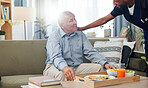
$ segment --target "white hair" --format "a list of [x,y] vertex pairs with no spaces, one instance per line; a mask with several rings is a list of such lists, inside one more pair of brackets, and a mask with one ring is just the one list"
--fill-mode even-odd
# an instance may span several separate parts
[[73,13],[69,11],[65,11],[61,13],[58,18],[58,22],[59,26],[60,24],[64,23],[65,20],[68,15],[73,14]]

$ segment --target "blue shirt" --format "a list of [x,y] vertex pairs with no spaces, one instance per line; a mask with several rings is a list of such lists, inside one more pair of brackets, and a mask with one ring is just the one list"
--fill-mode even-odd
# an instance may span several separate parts
[[94,63],[101,63],[99,64],[104,65],[106,62],[105,57],[101,55],[94,49],[89,41],[86,37],[84,33],[80,31],[76,31],[74,32],[70,35],[67,34],[60,28],[56,30],[49,36],[46,46],[47,52],[47,57],[46,64],[53,64],[57,69],[62,70],[66,66],[77,66],[83,63],[83,55],[89,60]]

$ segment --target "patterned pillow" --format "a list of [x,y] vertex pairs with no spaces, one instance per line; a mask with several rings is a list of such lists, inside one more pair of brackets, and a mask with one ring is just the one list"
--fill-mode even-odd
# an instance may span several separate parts
[[107,62],[113,65],[117,64],[117,63],[121,62],[122,53],[123,43],[122,41],[96,41],[94,45],[94,48],[102,55],[106,58]]

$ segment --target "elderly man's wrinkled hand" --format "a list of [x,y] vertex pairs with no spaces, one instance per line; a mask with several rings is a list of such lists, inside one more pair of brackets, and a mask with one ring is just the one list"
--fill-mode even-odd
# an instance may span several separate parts
[[75,77],[75,73],[73,69],[67,66],[63,68],[63,70],[64,76],[68,79],[66,80],[73,81],[74,81]]
[[107,63],[104,65],[106,69],[116,69],[114,66]]

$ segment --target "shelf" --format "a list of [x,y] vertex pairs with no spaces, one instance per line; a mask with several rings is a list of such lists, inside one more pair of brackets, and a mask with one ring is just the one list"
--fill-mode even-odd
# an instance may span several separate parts
[[0,20],[9,21],[7,18],[7,20],[1,19]]
[[[1,19],[0,17],[0,20],[4,20],[5,22],[6,23],[2,25],[1,28],[2,31],[5,31],[5,40],[12,40],[12,25],[10,24],[8,19]],[[0,4],[4,6],[3,8],[8,7],[10,7],[9,14],[10,12],[10,21],[12,17],[11,18],[12,14],[11,16],[12,12],[11,14],[11,0],[0,0]],[[2,8],[0,11],[1,14],[2,10]],[[2,14],[1,15],[2,17]]]
[[10,1],[2,0],[1,3],[4,4],[2,3],[6,4],[10,4],[12,2]]
[[6,21],[10,21],[8,20],[3,20]]

